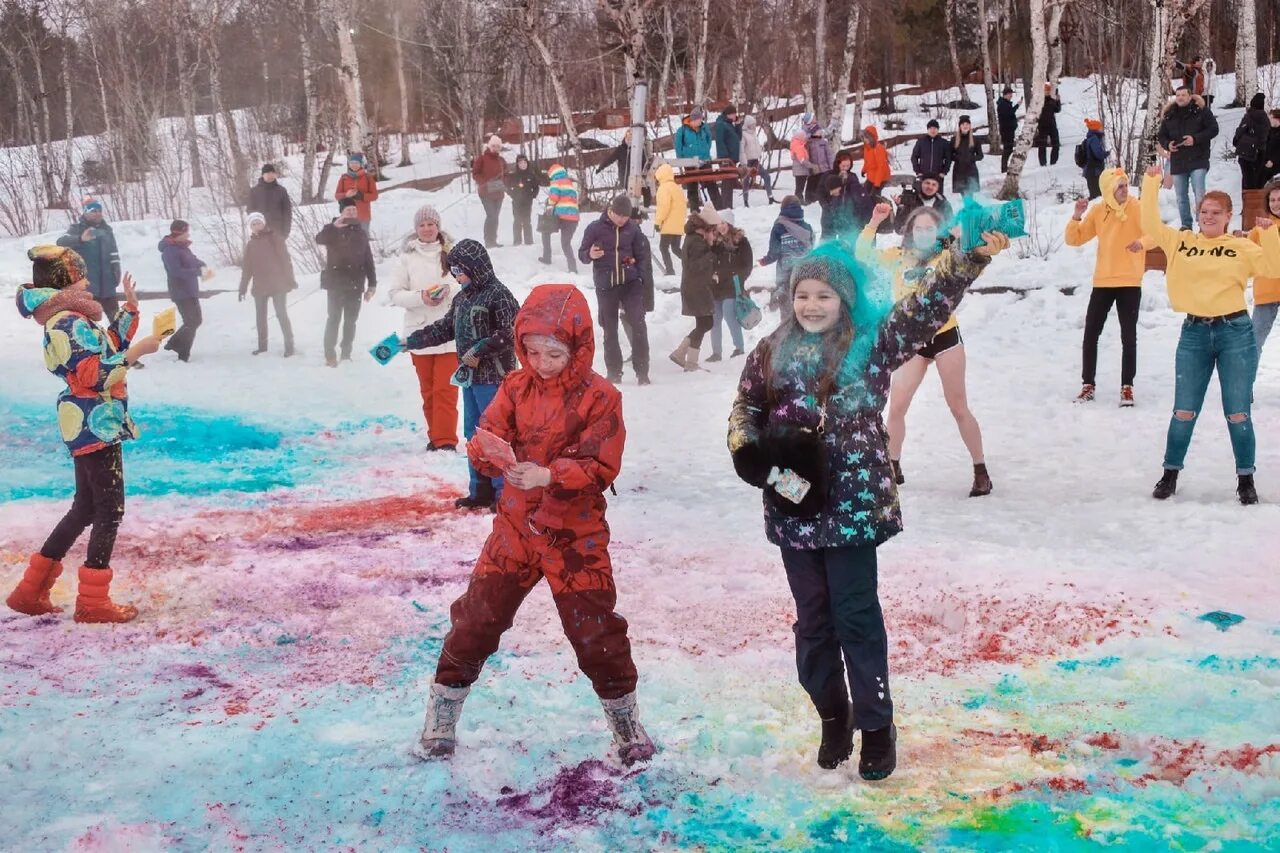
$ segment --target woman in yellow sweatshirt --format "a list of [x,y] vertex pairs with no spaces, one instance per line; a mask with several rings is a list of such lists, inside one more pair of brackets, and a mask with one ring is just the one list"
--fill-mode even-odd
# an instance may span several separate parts
[[1254,481],[1256,442],[1251,415],[1252,392],[1259,353],[1245,302],[1245,290],[1250,276],[1280,277],[1280,236],[1269,218],[1260,221],[1260,244],[1226,233],[1232,214],[1232,200],[1223,192],[1207,192],[1198,207],[1200,232],[1178,231],[1162,222],[1157,202],[1163,173],[1157,165],[1149,166],[1142,186],[1141,215],[1144,233],[1164,251],[1167,259],[1167,286],[1172,309],[1186,314],[1177,348],[1174,409],[1167,435],[1163,475],[1152,493],[1157,500],[1172,497],[1214,368],[1218,373],[1224,411],[1235,458],[1238,479],[1237,494],[1241,504],[1258,503]]
[[[956,318],[952,316],[939,330],[933,339],[893,375],[886,424],[888,430],[890,458],[896,481],[900,485],[904,483],[900,460],[906,432],[906,413],[931,364],[936,365],[944,396],[973,462],[974,476],[970,498],[991,494],[993,485],[986,467],[980,426],[968,405],[966,386],[966,357]],[[905,221],[902,248],[895,247],[876,253],[874,241],[880,223],[889,217],[891,210],[887,203],[875,206],[869,222],[858,237],[855,252],[861,260],[886,266],[894,276],[894,299],[900,301],[918,291],[930,263],[942,249],[944,217],[941,211],[929,206],[917,208]]]
[[1082,351],[1082,389],[1075,401],[1082,403],[1095,399],[1098,342],[1112,306],[1116,307],[1120,328],[1122,352],[1120,407],[1134,406],[1133,386],[1136,373],[1136,348],[1137,326],[1142,294],[1141,282],[1145,269],[1145,252],[1139,203],[1130,193],[1128,176],[1123,169],[1114,168],[1103,171],[1099,177],[1102,203],[1096,204],[1084,214],[1090,203],[1084,198],[1076,202],[1074,215],[1067,223],[1065,241],[1068,246],[1082,246],[1097,237],[1098,245],[1092,289],[1086,315]]

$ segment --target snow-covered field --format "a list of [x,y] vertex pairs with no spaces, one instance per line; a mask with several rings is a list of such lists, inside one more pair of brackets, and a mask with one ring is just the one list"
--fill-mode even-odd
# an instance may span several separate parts
[[[881,550],[881,593],[888,622],[901,738],[898,772],[876,786],[858,781],[854,768],[816,769],[817,721],[793,673],[792,604],[777,554],[764,540],[758,493],[737,481],[723,445],[739,360],[685,376],[662,356],[689,330],[676,295],[660,294],[650,326],[656,357],[652,387],[623,386],[629,447],[610,511],[620,610],[630,621],[645,722],[662,749],[650,767],[618,778],[599,763],[608,735],[589,684],[580,676],[545,587],[535,590],[467,703],[456,760],[427,766],[409,757],[452,601],[461,591],[490,521],[451,510],[466,478],[463,458],[427,454],[415,381],[405,359],[382,368],[367,356],[331,371],[320,356],[324,302],[311,275],[291,300],[300,356],[253,355],[253,309],[229,293],[209,299],[190,365],[162,353],[129,380],[134,413],[145,434],[126,450],[130,505],[115,558],[120,599],[137,602],[143,616],[129,626],[91,627],[0,612],[0,773],[7,802],[3,848],[16,850],[385,849],[679,849],[1074,850],[1121,843],[1128,849],[1280,850],[1280,349],[1265,352],[1256,390],[1261,506],[1241,508],[1215,386],[1175,499],[1153,502],[1173,390],[1172,358],[1179,326],[1157,273],[1144,282],[1136,409],[1118,409],[1119,340],[1114,321],[1103,336],[1099,402],[1077,407],[1080,339],[1094,249],[1021,259],[1009,251],[979,281],[1018,292],[970,295],[961,307],[971,405],[982,424],[995,494],[969,500],[969,462],[934,378],[927,380],[910,413],[902,500],[907,530]],[[0,581],[9,586],[68,503],[72,471],[53,424],[58,383],[44,369],[36,326],[0,310]],[[408,233],[416,206],[435,203],[453,236],[477,236],[483,216],[475,198],[450,191],[389,191],[375,206],[375,227],[387,240]],[[1083,183],[1070,162],[1072,99],[1068,85],[1060,166],[1026,170],[1042,228],[1059,233],[1070,213],[1053,188]],[[164,289],[155,243],[165,222],[118,224],[124,262],[146,289]],[[573,280],[526,247],[495,250],[497,271],[519,298],[541,282]],[[358,354],[401,325],[398,310],[375,303],[361,315]],[[0,241],[0,300],[27,275],[26,239]],[[759,250],[774,215],[759,192],[737,218]],[[1239,193],[1235,164],[1215,162],[1209,185]],[[1245,617],[1226,632],[1197,617],[1217,609]],[[1240,111],[1222,111],[1220,145],[1229,141]],[[69,606],[75,590],[67,577],[54,588],[54,602]],[[224,268],[207,288],[236,287],[239,271]],[[998,159],[982,162],[987,186],[998,182]]]

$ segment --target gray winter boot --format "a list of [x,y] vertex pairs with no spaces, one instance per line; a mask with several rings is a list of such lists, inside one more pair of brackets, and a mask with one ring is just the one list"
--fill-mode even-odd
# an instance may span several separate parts
[[606,715],[606,719],[614,738],[612,748],[609,755],[610,760],[628,768],[639,762],[646,762],[652,758],[656,751],[655,746],[639,721],[638,716],[636,693],[632,692],[620,698],[601,700]]
[[674,351],[669,356],[670,360],[682,368],[686,367],[686,360],[687,354],[690,348],[690,341],[687,336]]
[[699,356],[700,350],[690,346],[686,352],[684,366],[685,372],[696,372],[701,370],[699,363]]
[[471,687],[452,688],[438,683],[432,683],[427,704],[425,723],[419,742],[413,749],[414,754],[424,760],[434,760],[453,756],[456,745],[456,726],[465,700]]

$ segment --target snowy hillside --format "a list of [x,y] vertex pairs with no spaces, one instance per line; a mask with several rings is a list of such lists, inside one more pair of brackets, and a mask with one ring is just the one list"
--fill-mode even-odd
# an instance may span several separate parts
[[[968,356],[968,399],[982,426],[995,494],[968,499],[971,466],[933,374],[911,408],[901,493],[906,530],[879,551],[900,735],[898,772],[882,784],[861,783],[852,765],[827,773],[814,767],[818,722],[795,677],[792,600],[776,549],[764,541],[759,494],[736,478],[724,444],[741,359],[686,376],[664,357],[691,328],[676,294],[660,293],[649,326],[655,356],[652,387],[637,387],[628,367],[622,390],[629,441],[609,514],[620,605],[638,661],[642,715],[661,751],[650,767],[618,778],[599,763],[609,736],[588,682],[580,675],[545,584],[534,590],[466,704],[455,761],[427,766],[409,756],[453,601],[461,592],[492,520],[452,511],[467,481],[464,457],[427,453],[416,381],[405,357],[382,368],[363,352],[401,325],[402,311],[377,301],[361,314],[355,362],[331,371],[320,356],[326,302],[312,274],[290,298],[299,356],[254,355],[253,308],[228,292],[208,299],[190,365],[162,352],[129,378],[130,404],[144,435],[126,449],[129,503],[116,554],[117,596],[143,611],[129,626],[93,627],[0,611],[0,767],[10,779],[4,848],[104,850],[291,849],[601,850],[672,849],[1080,850],[1113,843],[1129,849],[1280,850],[1280,572],[1280,347],[1264,352],[1255,391],[1260,507],[1238,506],[1232,457],[1214,383],[1175,499],[1152,501],[1173,394],[1173,357],[1180,326],[1159,272],[1146,275],[1140,322],[1136,409],[1118,409],[1120,344],[1113,320],[1102,337],[1098,402],[1079,407],[1080,340],[1096,248],[1047,251],[1011,250],[994,261],[958,312]],[[53,410],[60,383],[45,371],[37,326],[0,309],[0,471],[0,579],[8,588],[68,503],[73,478]],[[1062,160],[1050,169],[1029,160],[1023,182],[1041,239],[1059,238],[1083,183],[1070,155],[1096,102],[1087,80],[1063,80]],[[386,248],[408,234],[419,205],[436,205],[453,237],[479,236],[484,212],[460,182],[438,193],[391,189],[374,205],[374,233]],[[508,206],[493,257],[499,276],[521,300],[539,283],[572,281],[591,296],[591,276],[537,263],[538,248],[511,248]],[[116,223],[123,261],[147,291],[165,289],[156,243],[168,220]],[[62,231],[0,241],[0,295],[7,303],[31,269],[23,250]],[[736,218],[761,256],[776,212],[757,191]],[[1215,159],[1208,184],[1240,198],[1236,164]],[[394,184],[437,169],[453,155],[442,149],[413,170],[389,170]],[[1221,109],[1214,157],[1224,152],[1242,111]],[[1213,610],[1245,617],[1227,631],[1198,618]],[[69,572],[54,589],[53,602],[69,606],[76,592]],[[240,272],[224,267],[205,288],[235,289]],[[984,188],[998,186],[999,157],[981,162]],[[911,132],[929,116],[904,97]],[[1160,199],[1166,222],[1177,216],[1170,192]],[[775,328],[770,314],[747,345]],[[196,254],[208,248],[196,216]]]

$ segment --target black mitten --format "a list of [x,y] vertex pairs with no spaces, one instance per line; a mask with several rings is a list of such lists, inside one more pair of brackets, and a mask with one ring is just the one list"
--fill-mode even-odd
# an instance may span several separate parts
[[780,512],[791,517],[813,517],[821,513],[826,501],[827,491],[827,457],[822,435],[816,431],[791,427],[770,427],[766,435],[766,442],[770,452],[771,465],[783,470],[790,470],[809,482],[810,488],[800,503],[796,504],[776,493],[772,488],[768,490],[772,505]]
[[772,465],[767,449],[759,444],[749,443],[744,445],[732,454],[733,463],[737,474],[743,481],[757,488],[766,488],[767,480]]

